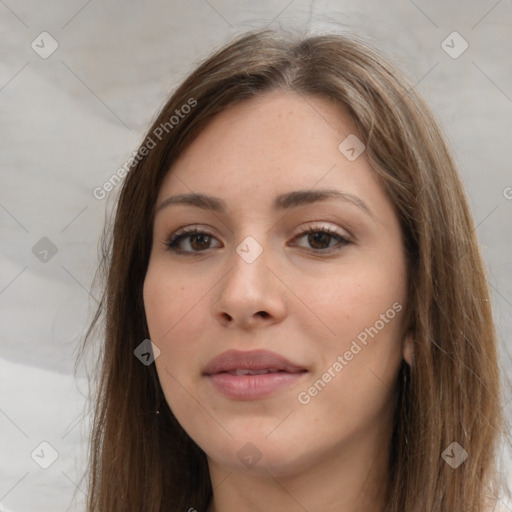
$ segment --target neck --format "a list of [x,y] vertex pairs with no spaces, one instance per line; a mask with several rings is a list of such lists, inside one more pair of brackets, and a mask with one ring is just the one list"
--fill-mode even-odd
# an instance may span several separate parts
[[270,510],[278,510],[282,512],[300,512],[318,510],[325,512],[381,512],[385,510],[388,475],[388,444],[382,442],[382,437],[377,436],[372,443],[355,443],[332,450],[301,471],[276,473],[269,468],[255,466],[249,470],[229,468],[218,465],[215,461],[209,460],[210,475],[214,491],[207,512],[227,512],[235,510],[242,510],[248,512],[266,512]]

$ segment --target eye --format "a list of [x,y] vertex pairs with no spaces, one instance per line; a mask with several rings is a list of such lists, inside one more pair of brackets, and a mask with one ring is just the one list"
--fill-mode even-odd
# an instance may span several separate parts
[[[196,253],[203,252],[214,247],[220,247],[221,245],[215,237],[208,231],[194,227],[190,227],[184,228],[171,235],[165,242],[165,244],[169,250],[178,253]],[[211,246],[216,242],[217,245]]]
[[306,243],[309,247],[299,244],[295,244],[297,245],[316,252],[331,252],[339,250],[343,247],[352,243],[348,238],[341,235],[329,228],[323,227],[312,227],[304,231],[294,238],[295,241],[304,239]]
[[[195,226],[190,226],[179,230],[171,235],[164,243],[167,249],[179,254],[197,254],[208,250],[214,248],[222,246],[220,242],[208,231]],[[311,252],[329,253],[339,250],[343,247],[352,243],[348,238],[341,235],[332,229],[324,227],[312,227],[303,231],[293,239],[295,245],[313,251]],[[305,240],[305,245],[296,241]]]

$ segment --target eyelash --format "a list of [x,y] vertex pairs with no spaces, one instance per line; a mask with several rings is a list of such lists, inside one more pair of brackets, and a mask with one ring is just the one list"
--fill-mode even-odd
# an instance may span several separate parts
[[[191,251],[179,249],[178,244],[185,239],[190,238],[194,235],[205,235],[211,238],[215,238],[213,234],[206,230],[195,226],[191,226],[182,229],[169,236],[169,237],[164,243],[167,249],[177,254],[184,255],[199,255],[202,253],[207,252],[210,248],[200,251]],[[343,247],[354,243],[347,238],[337,233],[332,229],[324,227],[311,227],[296,235],[293,240],[299,239],[310,234],[322,233],[338,240],[336,244],[322,249],[305,249],[315,254],[326,254],[338,251]]]

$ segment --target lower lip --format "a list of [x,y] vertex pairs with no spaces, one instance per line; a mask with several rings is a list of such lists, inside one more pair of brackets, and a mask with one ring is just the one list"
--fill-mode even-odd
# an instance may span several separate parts
[[207,376],[217,391],[229,398],[240,400],[253,400],[266,397],[293,385],[303,378],[307,372],[287,373],[289,372],[278,372],[276,373],[254,375],[234,375],[227,373],[221,373]]

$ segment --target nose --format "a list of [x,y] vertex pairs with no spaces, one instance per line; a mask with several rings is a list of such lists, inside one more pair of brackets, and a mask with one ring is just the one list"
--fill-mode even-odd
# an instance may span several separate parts
[[216,294],[213,304],[213,315],[218,322],[225,327],[248,330],[267,326],[279,323],[284,319],[287,313],[286,291],[282,281],[277,277],[275,272],[268,267],[268,259],[265,250],[255,261],[249,262],[234,251],[228,262],[229,270],[216,288]]

